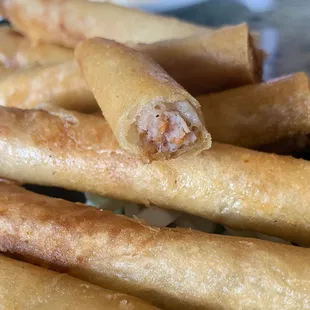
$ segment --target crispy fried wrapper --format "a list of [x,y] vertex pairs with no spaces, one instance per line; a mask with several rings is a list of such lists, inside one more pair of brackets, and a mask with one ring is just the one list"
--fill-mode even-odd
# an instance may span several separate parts
[[138,299],[127,295],[107,290],[64,274],[57,273],[50,270],[19,261],[0,255],[0,306],[2,310],[21,309],[33,310],[36,309],[44,309],[48,310],[61,309],[67,310],[76,309],[84,310],[85,309],[101,309],[122,310],[126,309],[131,310],[137,310],[158,309]]
[[38,66],[16,70],[8,75],[5,71],[0,79],[0,106],[17,107],[25,109],[32,109],[40,107],[44,103],[72,110],[77,110],[82,112],[91,113],[98,110],[99,108],[92,93],[85,82],[82,78],[77,64],[73,61],[43,66]]
[[83,42],[75,49],[75,54],[83,75],[94,95],[104,115],[121,147],[132,154],[137,155],[147,160],[174,158],[185,152],[197,153],[211,146],[211,138],[204,126],[203,117],[201,113],[199,103],[176,82],[158,65],[148,57],[132,49],[113,41],[100,38],[94,38]]
[[1,107],[0,112],[0,176],[25,183],[55,186],[103,195],[147,205],[151,204],[178,211],[186,212],[206,218],[238,230],[246,230],[258,232],[303,244],[310,244],[310,233],[308,224],[310,220],[308,181],[310,177],[310,165],[308,161],[254,151],[234,146],[215,143],[210,150],[205,151],[198,155],[186,155],[167,161],[154,161],[150,164],[144,164],[139,158],[130,155],[120,148],[108,124],[101,117],[75,113],[52,112],[22,110]]
[[34,194],[15,186],[0,184],[0,250],[18,254],[24,259],[67,272],[71,275],[104,287],[137,296],[168,310],[186,309],[238,309],[242,308],[269,309],[305,309],[309,307],[310,279],[309,249],[252,239],[214,235],[187,229],[172,229],[151,227],[137,221],[106,211],[100,211],[95,208]]
[[[220,28],[216,31],[203,33],[184,38],[167,40],[151,44],[128,44],[134,48],[150,56],[168,72],[173,78],[193,95],[199,95],[214,91],[260,82],[264,57],[262,50],[255,47],[253,35],[249,31],[246,23],[241,25]],[[28,38],[23,37],[8,27],[1,27],[0,32],[0,61],[5,67],[14,69],[38,65],[48,65],[71,60],[73,56],[73,50],[53,44],[42,43],[33,45]]]
[[188,37],[188,38],[163,41],[151,44],[142,44],[135,47],[137,49],[152,57],[158,63],[180,84],[193,95],[199,95],[217,91],[260,82],[262,77],[262,67],[264,59],[264,52],[255,46],[253,37],[246,24],[241,24],[236,26],[224,27],[212,32],[202,33]]
[[59,46],[52,44],[34,44],[30,42],[30,40],[24,37],[10,28],[11,27],[0,27],[0,61],[6,68],[15,69],[39,65],[46,65],[58,63],[70,60],[72,60],[73,56],[73,51],[69,49]]
[[200,31],[209,32],[213,31],[213,29],[195,25],[169,17],[154,15],[134,9],[127,8],[109,3],[83,0],[2,0],[0,6],[0,13],[8,19],[9,19],[15,29],[27,36],[35,43],[40,42],[56,43],[68,47],[75,47],[77,43],[88,38],[99,36],[118,41],[124,43],[129,41],[139,43],[150,43],[162,40],[174,38],[181,38],[189,36]]
[[[206,122],[213,139],[220,142],[232,144],[255,149],[276,144],[282,144],[281,152],[291,152],[307,146],[307,137],[310,133],[310,97],[309,80],[305,73],[300,72],[295,74],[281,77],[261,84],[251,85],[203,96],[197,98],[201,105]],[[300,141],[302,138],[306,142],[299,146],[298,143],[286,143],[295,139],[296,142]]]

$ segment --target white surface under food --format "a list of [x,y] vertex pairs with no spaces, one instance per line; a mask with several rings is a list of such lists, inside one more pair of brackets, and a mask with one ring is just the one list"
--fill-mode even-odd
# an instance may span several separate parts
[[149,207],[144,207],[144,206],[126,202],[121,200],[113,199],[90,193],[85,193],[86,199],[86,204],[103,210],[103,209],[112,211],[118,214],[122,214],[135,219],[140,220],[152,226],[163,227],[177,227],[188,228],[208,233],[213,233],[225,235],[244,237],[261,239],[280,243],[291,244],[289,241],[255,232],[243,231],[237,231],[233,230],[228,227],[224,227],[209,220],[185,213],[169,210],[159,208],[153,205]]

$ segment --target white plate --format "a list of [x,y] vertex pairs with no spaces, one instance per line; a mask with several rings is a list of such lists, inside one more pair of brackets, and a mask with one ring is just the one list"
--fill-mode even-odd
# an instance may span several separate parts
[[[160,12],[174,10],[187,7],[196,4],[201,3],[206,1],[208,0],[111,0],[113,1],[108,1],[106,2],[111,2],[116,4],[125,6],[138,8],[146,11],[155,12]],[[105,0],[97,0],[97,1],[101,1],[103,2]],[[92,1],[96,1],[96,0],[92,0]]]

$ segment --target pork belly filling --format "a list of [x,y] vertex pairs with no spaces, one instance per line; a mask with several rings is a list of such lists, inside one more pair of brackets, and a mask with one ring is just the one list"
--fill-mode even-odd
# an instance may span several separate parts
[[181,111],[176,110],[167,110],[165,106],[161,104],[146,111],[141,115],[138,121],[138,131],[140,135],[141,144],[152,154],[161,153],[173,153],[186,146],[193,144],[197,139],[198,135],[197,131],[198,131],[197,127],[192,125],[189,120],[185,117]]

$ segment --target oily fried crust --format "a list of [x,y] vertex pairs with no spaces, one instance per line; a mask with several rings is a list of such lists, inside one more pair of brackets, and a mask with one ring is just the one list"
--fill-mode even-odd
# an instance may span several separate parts
[[96,111],[98,107],[93,95],[82,78],[78,66],[72,61],[67,62],[52,64],[44,66],[25,68],[14,72],[9,75],[3,77],[0,81],[0,106],[17,107],[25,109],[34,109],[39,107],[42,103],[46,103],[71,110],[76,110],[87,113]]
[[[127,151],[148,160],[168,159],[170,157],[177,157],[183,153],[197,153],[211,146],[211,138],[205,128],[199,104],[184,88],[177,83],[156,63],[150,57],[117,42],[97,37],[81,42],[75,50],[75,56],[80,66],[82,74],[95,97],[120,146]],[[140,117],[145,119],[143,113],[147,113],[146,108],[163,104],[168,111],[171,104],[175,105],[180,102],[188,107],[184,113],[196,128],[198,133],[196,141],[189,145],[185,145],[174,152],[163,153],[159,152],[153,154],[141,144],[137,126],[137,122]],[[180,111],[175,106],[172,110]]]
[[125,309],[155,309],[155,307],[133,297],[115,292],[106,290],[69,276],[65,274],[61,274],[45,269],[8,258],[2,255],[0,257],[0,275],[1,279],[0,288],[0,304],[3,309],[33,309],[37,308],[52,309],[100,309],[105,308],[118,310]]
[[[310,92],[308,76],[304,73],[300,72],[295,74],[289,75],[260,84],[250,85],[198,97],[197,100],[200,102],[208,129],[215,141],[237,145],[249,148],[259,148],[266,145],[271,145],[283,140],[295,139],[310,133],[310,124],[309,120],[310,108]],[[287,144],[286,151],[294,151],[295,148]]]
[[106,211],[101,211],[82,205],[42,196],[11,185],[0,184],[0,250],[16,253],[37,263],[59,268],[75,276],[110,289],[116,289],[145,299],[166,309],[182,309],[239,308],[243,306],[267,309],[290,308],[296,307],[303,308],[309,306],[310,280],[309,250],[301,248],[257,240],[211,235],[185,229],[165,229],[150,227],[140,222]]
[[155,161],[150,164],[145,164],[137,158],[128,154],[119,147],[108,124],[100,117],[67,112],[24,111],[16,109],[0,108],[0,176],[26,183],[55,186],[95,193],[148,205],[151,203],[169,209],[185,211],[237,229],[256,231],[300,243],[310,244],[308,223],[310,222],[308,181],[310,177],[310,166],[307,161],[253,151],[233,146],[214,143],[212,148],[196,156],[190,155],[167,161]]

